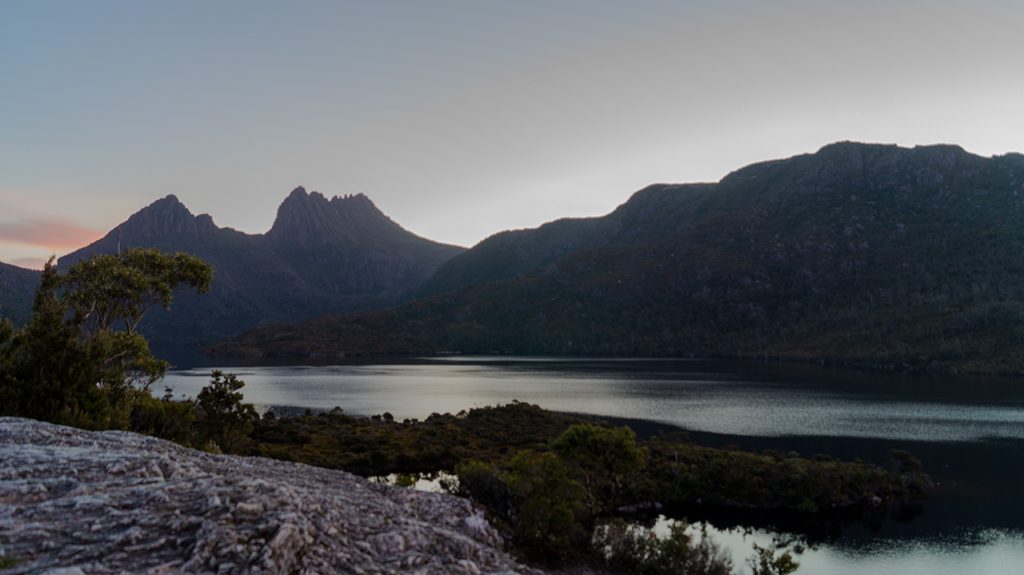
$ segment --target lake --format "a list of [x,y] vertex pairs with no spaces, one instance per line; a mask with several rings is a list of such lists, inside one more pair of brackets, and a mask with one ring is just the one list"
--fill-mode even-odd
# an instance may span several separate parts
[[[885,466],[890,448],[904,449],[919,457],[938,485],[922,514],[906,521],[886,520],[876,525],[849,525],[798,555],[802,573],[898,573],[902,575],[959,573],[1024,573],[1024,381],[1009,378],[953,377],[889,374],[750,362],[687,360],[619,360],[458,357],[391,363],[315,366],[217,366],[244,379],[246,400],[261,406],[283,405],[320,410],[339,406],[348,414],[367,415],[389,412],[398,420],[521,400],[550,409],[656,422],[684,427],[698,443],[715,446],[733,445],[752,450],[772,449],[871,461]],[[753,542],[766,543],[773,534],[762,529],[747,533],[720,525],[709,528],[716,540],[728,545],[741,565]],[[156,387],[170,386],[176,395],[194,396],[208,380],[210,366],[174,369]]]

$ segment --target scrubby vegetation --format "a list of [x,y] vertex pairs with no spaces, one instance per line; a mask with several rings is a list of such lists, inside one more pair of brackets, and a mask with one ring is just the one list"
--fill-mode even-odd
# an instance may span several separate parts
[[[551,412],[529,404],[517,402],[455,414],[434,414],[423,421],[396,421],[388,415],[365,418],[349,416],[340,410],[297,417],[263,417],[252,432],[251,453],[349,470],[368,476],[446,470],[456,472],[459,492],[483,504],[507,530],[523,554],[536,561],[620,561],[627,551],[651,560],[635,564],[638,573],[661,573],[654,541],[646,535],[635,540],[604,526],[631,509],[658,507],[681,513],[723,510],[753,516],[804,516],[818,520],[876,515],[923,499],[929,482],[916,461],[903,452],[894,454],[894,472],[870,464],[808,459],[772,452],[761,454],[697,446],[681,435],[662,435],[639,441],[629,428],[611,426],[585,417]],[[712,550],[692,541],[694,556],[713,556]],[[601,550],[613,541],[621,551],[606,558]],[[682,534],[673,534],[674,543],[658,540],[657,545],[683,546]],[[771,549],[773,564],[781,569],[786,563]],[[594,534],[607,534],[610,542],[594,543]]]
[[248,446],[248,434],[257,416],[251,405],[241,403],[241,383],[233,376],[214,373],[211,383],[194,401],[172,401],[169,395],[157,400],[149,389],[165,372],[169,364],[151,355],[147,340],[137,332],[141,322],[154,307],[170,308],[175,290],[187,286],[203,294],[211,285],[213,268],[201,259],[183,253],[167,254],[151,249],[131,249],[116,255],[96,255],[77,262],[62,274],[52,259],[44,267],[30,317],[23,329],[15,330],[9,322],[0,322],[0,415],[20,416],[90,429],[127,429],[172,440],[184,445],[216,449],[241,450]]
[[[671,526],[669,536],[662,538],[649,529],[617,519],[603,524],[595,531],[593,543],[599,562],[620,573],[637,573],[641,575],[674,575],[682,573],[696,575],[729,575],[732,571],[732,560],[704,532],[700,538],[693,537],[687,530],[688,526],[685,522],[676,522]],[[794,571],[797,565],[792,562],[792,569],[781,568],[775,571],[761,571],[756,575],[785,575]],[[778,557],[792,559],[787,551]],[[774,551],[769,550],[774,560]]]
[[164,374],[168,364],[151,355],[147,340],[137,332],[137,327],[146,314],[156,306],[169,307],[175,287],[190,286],[201,292],[208,289],[212,278],[212,268],[200,259],[184,254],[163,254],[155,250],[129,250],[122,254],[97,256],[78,262],[65,273],[59,273],[52,259],[45,265],[29,322],[17,332],[8,323],[0,328],[0,414],[17,415],[90,429],[128,428],[135,404],[147,401],[149,386]]
[[[484,505],[526,558],[544,563],[585,562],[622,572],[654,575],[666,573],[726,574],[733,565],[707,537],[695,540],[680,523],[663,539],[620,520],[631,509],[655,506],[677,509],[719,508],[816,516],[877,510],[923,498],[928,483],[918,462],[906,452],[894,452],[894,472],[861,463],[814,460],[775,453],[757,454],[696,446],[679,434],[638,441],[632,430],[519,402],[450,414],[433,414],[424,420],[396,420],[388,413],[368,418],[347,416],[340,408],[317,415],[278,418],[271,412],[261,418],[242,398],[243,382],[233,375],[213,371],[210,383],[193,400],[173,401],[170,392],[157,399],[148,390],[168,366],[151,355],[146,340],[135,330],[150,308],[170,305],[174,288],[184,285],[206,290],[213,270],[201,260],[182,254],[167,255],[151,250],[131,250],[118,256],[97,256],[80,262],[61,275],[51,262],[46,266],[30,320],[21,331],[0,323],[0,414],[22,416],[93,429],[130,429],[206,450],[275,457],[367,475],[447,471],[457,474],[457,490]],[[756,575],[785,574],[797,568],[789,553],[759,548],[750,565]]]

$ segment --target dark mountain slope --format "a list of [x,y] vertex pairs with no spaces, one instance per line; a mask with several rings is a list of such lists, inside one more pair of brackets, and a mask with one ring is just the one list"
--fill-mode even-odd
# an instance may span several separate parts
[[[1024,248],[1024,155],[981,158],[952,145],[909,148],[840,142],[813,154],[748,166],[711,185],[655,185],[641,191],[607,217],[584,221],[585,230],[567,228],[580,222],[557,222],[538,229],[493,237],[448,263],[426,285],[439,295],[386,312],[322,319],[303,326],[256,330],[224,350],[266,353],[273,347],[301,353],[420,353],[443,350],[562,354],[767,356],[979,371],[1020,371],[1024,364]],[[493,262],[512,262],[515,273],[502,275]]]
[[[488,238],[442,265],[419,291],[419,296],[428,296],[458,289],[470,285],[509,279],[546,266],[572,253],[609,246],[626,246],[646,243],[651,235],[665,235],[674,229],[680,216],[677,212],[689,205],[688,196],[712,190],[712,185],[653,185],[634,194],[634,200],[623,205],[609,215],[598,218],[563,219],[532,229],[501,232]],[[639,200],[649,196],[658,198],[654,200]],[[668,209],[668,213],[658,211]]]
[[386,216],[363,194],[328,199],[316,192],[309,194],[299,187],[279,207],[276,220],[266,238],[304,281],[319,291],[336,296],[356,294],[373,294],[385,301],[393,303],[405,298],[436,270],[438,266],[464,250],[458,247],[433,242],[410,233]]
[[22,268],[0,262],[0,321],[7,318],[16,324],[21,324],[28,319],[31,312],[33,298],[40,281],[40,272]]
[[167,251],[185,251],[206,259],[215,266],[214,282],[209,295],[180,294],[172,312],[157,311],[144,323],[147,336],[157,344],[206,343],[229,337],[245,329],[266,321],[296,321],[323,314],[367,310],[393,305],[406,299],[440,264],[463,249],[436,243],[409,233],[383,215],[364,195],[328,200],[318,193],[309,194],[299,187],[282,203],[272,230],[264,235],[252,235],[216,226],[209,215],[194,215],[172,195],[157,201],[134,215],[98,241],[59,260],[62,267],[96,253],[111,253],[131,247],[153,247]]

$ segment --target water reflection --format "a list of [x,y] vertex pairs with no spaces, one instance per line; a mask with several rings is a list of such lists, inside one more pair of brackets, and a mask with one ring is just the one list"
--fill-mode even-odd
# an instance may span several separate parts
[[[922,540],[912,540],[879,538],[862,547],[822,545],[810,546],[792,544],[787,547],[800,565],[798,573],[840,575],[888,574],[911,575],[968,574],[1020,574],[1024,568],[1024,536],[1014,531],[984,529],[954,533],[941,538]],[[689,526],[688,532],[699,538],[703,528],[709,537],[728,551],[736,567],[745,566],[748,558],[754,555],[753,544],[769,547],[778,539],[775,534],[767,531],[736,528],[730,529],[719,529],[708,523],[696,523]],[[672,520],[662,517],[655,526],[656,532],[666,536]]]
[[[974,441],[989,438],[1024,439],[1024,387],[1011,380],[963,380],[824,371],[803,367],[788,372],[782,367],[728,363],[661,361],[574,361],[564,360],[475,362],[463,359],[412,364],[378,365],[246,367],[232,370],[246,381],[246,399],[259,405],[292,405],[305,408],[328,409],[339,406],[349,413],[366,415],[389,411],[398,418],[423,418],[433,412],[450,412],[519,399],[552,409],[658,421],[706,432],[754,436],[820,435],[931,441]],[[178,393],[195,395],[208,378],[209,368],[173,370],[164,381]]]
[[[947,378],[822,370],[811,367],[699,361],[605,361],[558,359],[454,358],[382,365],[220,367],[246,380],[245,399],[260,405],[288,405],[319,410],[340,406],[349,414],[366,415],[391,412],[397,420],[520,400],[557,410],[654,421],[686,427],[697,442],[710,445],[734,445],[751,450],[774,449],[886,464],[890,448],[904,449],[918,456],[939,485],[920,517],[908,522],[885,520],[877,524],[848,527],[799,557],[802,573],[898,573],[902,575],[958,573],[1021,573],[1024,562],[1024,419],[1024,384],[1009,378]],[[717,539],[728,545],[742,566],[752,542],[767,543],[770,531],[713,530]],[[210,367],[174,370],[163,381],[178,394],[194,396],[207,381]]]

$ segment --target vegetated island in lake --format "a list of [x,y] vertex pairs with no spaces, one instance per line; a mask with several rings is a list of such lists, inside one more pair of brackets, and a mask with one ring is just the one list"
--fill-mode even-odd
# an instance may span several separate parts
[[256,328],[214,349],[217,354],[268,356],[375,356],[433,354],[442,352],[564,355],[782,358],[872,367],[976,373],[1021,373],[1024,369],[1024,303],[1024,156],[1017,154],[984,158],[950,145],[907,147],[838,142],[814,153],[746,166],[713,184],[653,185],[638,192],[616,210],[604,217],[558,220],[535,229],[501,232],[447,261],[419,288],[420,299],[393,309]]
[[726,515],[736,524],[793,526],[811,540],[830,529],[802,530],[850,521],[876,520],[888,515],[911,516],[919,510],[930,484],[919,463],[907,453],[894,451],[891,470],[860,462],[844,462],[821,456],[810,458],[776,452],[754,453],[696,446],[681,432],[668,429],[640,440],[628,427],[617,427],[596,417],[552,412],[530,404],[515,402],[502,406],[479,408],[456,414],[433,414],[424,420],[395,421],[388,413],[368,418],[348,416],[339,409],[314,415],[260,418],[245,440],[235,443],[240,452],[346,470],[366,476],[447,471],[458,476],[457,492],[484,504],[525,554],[533,560],[580,559],[576,550],[588,548],[595,529],[630,511],[659,509],[678,517],[705,518]]

